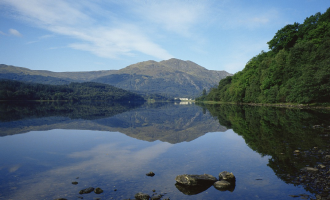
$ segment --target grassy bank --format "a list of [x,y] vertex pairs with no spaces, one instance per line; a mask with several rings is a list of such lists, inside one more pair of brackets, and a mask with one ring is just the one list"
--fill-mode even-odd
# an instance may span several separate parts
[[330,109],[330,103],[319,103],[307,104],[289,103],[251,103],[233,102],[229,102],[211,101],[196,101],[197,105],[198,103],[207,104],[229,104],[242,105],[261,106],[262,106],[281,107],[305,109]]

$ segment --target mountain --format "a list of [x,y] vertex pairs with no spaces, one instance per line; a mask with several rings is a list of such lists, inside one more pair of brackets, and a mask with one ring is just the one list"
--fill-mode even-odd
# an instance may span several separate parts
[[202,94],[203,89],[209,90],[213,86],[217,85],[220,80],[233,74],[231,74],[225,71],[208,70],[201,66],[193,62],[176,59],[171,59],[160,62],[152,61],[146,61],[131,65],[119,70],[110,70],[83,72],[54,72],[43,70],[31,70],[26,68],[4,65],[0,65],[0,79],[6,79],[52,84],[67,84],[71,82],[95,82],[108,84],[127,90],[135,91],[139,93],[148,94],[153,94],[155,93],[173,97],[187,97],[191,98],[196,97]]

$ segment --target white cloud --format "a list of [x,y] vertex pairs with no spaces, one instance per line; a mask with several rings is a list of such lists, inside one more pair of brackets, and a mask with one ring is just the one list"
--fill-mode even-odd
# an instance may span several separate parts
[[[246,40],[257,40],[250,38],[261,34],[260,28],[271,27],[276,21],[280,21],[280,14],[275,7],[267,7],[254,3],[247,3],[241,0],[203,0],[199,1],[179,0],[154,1],[150,0],[123,0],[119,1],[113,0],[106,1],[100,0],[91,1],[85,0],[76,1],[72,0],[33,0],[29,1],[19,0],[0,0],[0,6],[5,5],[7,11],[17,19],[22,20],[50,32],[50,35],[61,36],[66,36],[64,41],[70,41],[60,47],[72,48],[77,50],[86,51],[101,57],[113,59],[122,59],[126,57],[136,57],[142,54],[163,60],[175,57],[171,53],[175,52],[182,57],[188,57],[202,54],[210,56],[220,48],[227,49],[232,48],[241,35],[248,36]],[[241,70],[252,54],[239,52],[242,56],[234,59],[238,51],[231,51],[230,55],[220,61],[220,65],[233,69],[238,69],[242,65]],[[255,48],[255,43],[250,46],[246,45],[246,48]],[[214,44],[223,39],[223,43]],[[40,41],[41,37],[31,42]],[[250,31],[256,31],[254,36]],[[237,70],[228,70],[232,73]]]
[[122,26],[124,27],[114,28],[115,29],[100,27],[93,30],[88,30],[79,32],[75,32],[72,30],[57,30],[57,31],[65,33],[66,31],[71,32],[72,36],[74,34],[76,38],[82,39],[86,43],[77,43],[68,45],[73,48],[83,50],[90,51],[97,55],[101,57],[117,58],[121,55],[125,55],[132,56],[134,52],[139,52],[156,57],[156,58],[165,59],[171,58],[170,54],[156,44],[148,40],[148,38],[141,33],[136,27],[132,26]]
[[0,35],[7,35],[1,31],[0,30]]
[[[88,51],[98,56],[110,58],[117,58],[123,55],[128,56],[132,56],[137,52],[149,55],[161,59],[166,59],[174,57],[164,49],[152,41],[139,27],[125,23],[121,23],[120,20],[111,22],[99,23],[109,18],[101,15],[102,19],[94,19],[93,16],[100,15],[100,13],[107,13],[106,11],[101,9],[100,6],[84,1],[81,4],[73,2],[60,0],[55,1],[49,0],[33,0],[29,1],[15,0],[4,0],[2,3],[9,5],[18,13],[18,18],[29,22],[40,27],[57,34],[69,36],[79,41],[68,45],[70,47],[76,49]],[[98,10],[98,14],[94,12]],[[85,15],[86,11],[89,15]],[[91,7],[86,8],[87,5]]]
[[202,1],[202,3],[188,1],[174,1],[170,0],[168,1],[147,1],[147,3],[142,3],[140,0],[134,7],[134,12],[144,19],[158,25],[159,28],[164,29],[168,31],[174,32],[184,36],[191,36],[191,30],[196,25],[205,20],[208,11],[210,13],[210,9],[208,6],[208,1]]
[[39,39],[42,39],[40,40],[45,39],[51,38],[56,36],[52,34],[47,34],[49,35],[44,35],[39,37]]
[[39,39],[36,40],[27,42],[26,44],[33,44],[41,41],[49,38],[52,38],[56,35],[44,35],[37,38]]
[[22,37],[22,34],[18,31],[14,29],[9,29],[9,34],[14,36],[21,37]]

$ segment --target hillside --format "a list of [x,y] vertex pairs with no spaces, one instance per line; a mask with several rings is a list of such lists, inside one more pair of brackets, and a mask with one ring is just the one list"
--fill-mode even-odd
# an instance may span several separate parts
[[0,100],[42,100],[68,100],[72,101],[91,100],[98,100],[114,102],[145,101],[143,97],[137,94],[115,87],[110,85],[98,83],[89,82],[81,83],[71,83],[67,85],[49,85],[37,83],[28,83],[10,80],[0,80]]
[[296,23],[287,25],[278,31],[275,35],[273,39],[268,42],[270,51],[261,53],[250,60],[246,65],[244,69],[233,76],[222,79],[219,83],[218,88],[212,89],[209,94],[198,99],[199,100],[208,100],[228,102],[261,103],[324,103],[329,102],[330,98],[330,7],[324,14],[318,13],[305,19],[303,24]]
[[[27,82],[37,82],[33,80],[36,76],[40,77],[44,77],[51,78],[55,80],[58,80],[72,82],[80,82],[89,81],[98,77],[110,74],[117,70],[102,70],[98,71],[80,72],[55,72],[44,70],[31,70],[27,68],[21,67],[12,66],[10,65],[0,64],[0,78],[6,78],[6,75],[16,75],[23,78],[24,76],[28,77],[26,78]],[[8,79],[15,80],[20,80],[18,79],[10,78]],[[30,80],[29,80],[28,76],[35,76],[30,78]],[[37,83],[45,83],[41,81]]]
[[155,93],[173,97],[188,97],[192,98],[200,95],[204,89],[208,90],[212,87],[218,84],[219,81],[224,78],[231,75],[227,72],[221,71],[208,70],[190,61],[185,61],[177,59],[171,59],[159,62],[147,61],[131,65],[119,70],[110,70],[83,72],[54,72],[42,70],[30,70],[26,68],[17,67],[5,65],[0,65],[0,79],[5,79],[52,84],[67,84],[71,82],[85,82],[89,81],[108,84],[127,90],[135,91],[141,94],[151,94]]

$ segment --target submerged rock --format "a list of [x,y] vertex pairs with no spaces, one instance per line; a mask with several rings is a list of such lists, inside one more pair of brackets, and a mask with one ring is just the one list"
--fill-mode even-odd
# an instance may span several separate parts
[[184,185],[192,186],[201,185],[208,184],[206,185],[212,184],[218,180],[213,176],[208,174],[198,175],[191,175],[185,174],[183,175],[178,175],[175,179],[177,183]]
[[138,200],[149,200],[150,196],[147,194],[139,192],[140,193],[135,194],[135,198]]
[[79,194],[85,194],[90,193],[95,190],[94,189],[93,187],[90,187],[79,191]]

